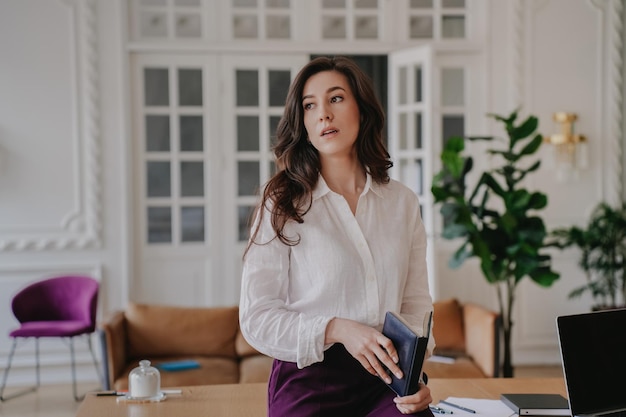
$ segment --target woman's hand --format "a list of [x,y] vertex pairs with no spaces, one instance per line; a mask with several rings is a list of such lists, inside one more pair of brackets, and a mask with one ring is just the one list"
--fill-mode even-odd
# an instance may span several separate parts
[[427,386],[420,382],[420,388],[418,392],[412,395],[407,396],[403,397],[397,397],[393,399],[399,411],[403,414],[410,414],[426,409],[432,401],[432,398],[430,390]]
[[368,372],[373,375],[377,375],[387,383],[391,383],[391,379],[384,367],[383,364],[393,372],[398,378],[402,378],[402,373],[399,367],[397,366],[398,358],[397,352],[391,340],[375,329],[352,320],[338,318],[334,318],[329,323],[326,330],[325,343],[341,343],[352,356],[357,359]]

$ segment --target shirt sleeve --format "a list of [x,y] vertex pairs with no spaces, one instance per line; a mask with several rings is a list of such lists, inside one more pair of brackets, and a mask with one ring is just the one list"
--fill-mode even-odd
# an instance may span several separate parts
[[254,243],[250,246],[243,263],[242,284],[240,300],[240,327],[245,338],[255,349],[267,355],[280,360],[294,362],[301,368],[323,360],[324,343],[326,327],[332,317],[311,315],[289,310],[287,305],[289,286],[289,260],[291,247],[281,242],[276,236],[270,224],[270,212],[265,209],[264,216],[257,216],[255,227],[260,221],[260,227]]
[[[412,242],[410,248],[408,276],[401,306],[401,313],[409,323],[417,329],[423,329],[426,331],[427,322],[426,317],[433,309],[433,304],[429,289],[427,261],[427,238],[424,226],[419,209],[419,203],[414,211],[415,217],[411,223],[414,225]],[[433,336],[431,327],[427,356],[431,356],[435,346],[435,341]]]

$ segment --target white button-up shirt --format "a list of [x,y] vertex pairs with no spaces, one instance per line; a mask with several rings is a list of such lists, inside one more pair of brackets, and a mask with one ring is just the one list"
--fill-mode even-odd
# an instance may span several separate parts
[[[323,353],[330,345],[324,345],[326,325],[334,317],[351,319],[381,330],[386,311],[399,312],[421,336],[424,318],[433,308],[428,285],[426,261],[426,233],[420,216],[419,203],[416,194],[394,179],[384,185],[374,183],[369,174],[354,215],[344,197],[330,190],[321,175],[313,192],[312,207],[303,217],[304,223],[288,222],[284,230],[286,237],[301,239],[296,246],[284,245],[275,235],[270,222],[270,212],[265,211],[255,242],[250,248],[244,260],[240,306],[240,319],[241,329],[246,340],[260,352],[280,360],[294,362],[301,368],[323,360]],[[432,333],[428,351],[434,347]]]

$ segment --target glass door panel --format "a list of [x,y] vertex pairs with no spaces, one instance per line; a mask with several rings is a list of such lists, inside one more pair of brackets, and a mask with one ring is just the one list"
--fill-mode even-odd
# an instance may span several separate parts
[[178,69],[178,102],[179,106],[203,106],[202,72],[202,69]]
[[[391,131],[389,142],[391,155],[398,167],[393,172],[395,177],[409,186],[417,193],[423,204],[431,200],[429,191],[430,185],[425,182],[429,179],[423,175],[423,170],[430,167],[429,163],[432,137],[430,132],[432,116],[430,90],[430,49],[421,47],[407,52],[391,54],[390,71],[392,73],[390,91],[398,93],[390,97],[391,103],[390,109]],[[430,213],[424,213],[425,218]]]
[[408,4],[408,38],[416,40],[430,40],[467,39],[467,34],[466,23],[468,18],[464,0],[410,0]]
[[170,150],[170,121],[168,115],[148,115],[145,116],[146,137],[145,138],[146,152],[166,152]]
[[381,21],[383,14],[384,6],[382,1],[376,0],[323,0],[320,6],[320,31],[322,39],[347,40],[376,40],[382,38],[381,29]]
[[148,198],[155,197],[171,197],[171,165],[169,161],[148,161],[146,164],[146,168],[147,186],[146,195]]
[[206,213],[199,214],[200,210],[206,210],[207,186],[206,180],[205,103],[204,69],[202,64],[189,65],[183,64],[159,64],[146,62],[138,65],[137,71],[140,79],[142,103],[138,110],[142,115],[138,131],[141,137],[138,156],[144,169],[139,178],[144,185],[140,187],[142,212],[146,213],[142,243],[149,246],[154,244],[178,246],[188,242],[204,242],[207,235],[205,223]]
[[451,137],[459,136],[461,137],[465,136],[465,121],[463,115],[454,115],[444,114],[442,117],[441,127],[442,131],[442,138],[443,142],[442,145],[446,143]]
[[201,39],[204,34],[203,17],[203,5],[201,0],[128,0],[131,25],[131,35],[134,40],[166,40]]
[[202,152],[204,149],[204,145],[203,116],[199,115],[188,115],[190,116],[181,115],[179,118],[179,137],[180,143],[179,148],[181,152]]
[[237,141],[237,151],[260,151],[259,130],[260,121],[258,115],[240,115],[236,117]]
[[152,206],[147,208],[148,237],[147,239],[149,243],[171,243],[172,239],[172,224],[171,207],[162,207]]
[[[391,171],[391,176],[404,184],[416,193],[420,201],[421,214],[428,237],[429,250],[427,255],[428,269],[433,272],[433,200],[430,192],[432,172],[433,148],[432,144],[435,139],[432,134],[433,102],[431,87],[432,83],[432,50],[427,46],[394,52],[389,57],[389,89],[391,93],[389,99],[389,149],[394,165]],[[431,288],[436,288],[434,275],[431,271],[429,278]],[[424,2],[411,2],[415,4],[427,5]]]
[[291,81],[291,72],[283,70],[268,70],[268,87],[269,85],[268,104],[271,107],[282,107],[284,106],[287,94]]
[[235,0],[230,7],[231,32],[233,39],[263,40],[268,39],[289,40],[292,35],[292,17],[291,0]]
[[[272,147],[276,140],[276,128],[282,116],[286,97],[292,79],[302,66],[308,61],[308,57],[304,55],[297,56],[261,54],[252,56],[226,56],[221,63],[222,84],[228,93],[220,98],[222,136],[233,140],[223,140],[223,169],[220,180],[220,186],[223,193],[220,197],[220,247],[224,258],[222,274],[229,277],[239,277],[241,273],[241,256],[248,240],[250,224],[254,210],[259,201],[259,195],[264,185],[275,172],[275,167]],[[238,296],[238,285],[235,292],[232,296]]]
[[[152,52],[147,54],[131,54],[130,63],[132,70],[132,164],[134,179],[132,189],[134,219],[129,224],[132,228],[134,247],[133,258],[133,279],[129,292],[130,296],[141,302],[179,302],[194,305],[218,304],[213,295],[222,283],[214,277],[221,277],[219,262],[222,236],[215,232],[219,227],[219,211],[222,203],[219,188],[221,179],[219,163],[223,158],[221,151],[223,139],[216,124],[218,104],[219,74],[215,57],[192,54],[161,54]],[[166,0],[170,4],[176,1],[179,8],[192,7],[195,0]]]
[[259,58],[234,58],[225,70],[232,74],[233,87],[231,104],[232,108],[227,114],[232,118],[233,134],[235,138],[233,176],[234,205],[225,211],[238,214],[233,221],[237,244],[247,242],[250,216],[257,203],[260,190],[262,186],[274,172],[275,167],[273,159],[272,146],[275,141],[275,131],[281,117],[287,94],[292,78],[305,61],[289,59],[263,56],[264,64],[258,64]]
[[204,162],[200,161],[182,161],[180,164],[180,197],[203,197],[205,188],[204,183]]
[[205,222],[205,210],[203,206],[183,206],[181,209],[181,242],[205,242],[205,230],[204,226]]
[[157,106],[169,106],[169,70],[166,68],[146,68],[144,71],[144,103],[146,107]]

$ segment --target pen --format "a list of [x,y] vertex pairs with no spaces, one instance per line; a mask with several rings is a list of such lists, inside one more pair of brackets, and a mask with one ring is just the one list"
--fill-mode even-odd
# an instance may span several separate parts
[[429,407],[434,413],[443,414],[453,414],[453,411],[445,409],[440,407],[434,406],[429,406]]
[[94,395],[99,396],[121,396],[126,394],[122,392],[112,391],[101,391],[103,392],[98,392]]
[[443,400],[441,400],[440,403],[445,404],[449,406],[454,407],[467,412],[472,413],[476,413],[476,411],[450,402]]
[[[129,392],[125,391],[100,391],[102,392],[98,392],[94,395],[99,396],[123,396],[127,394]],[[178,389],[165,389],[160,391],[161,393],[166,394],[174,395],[178,394],[182,394],[182,390]]]

